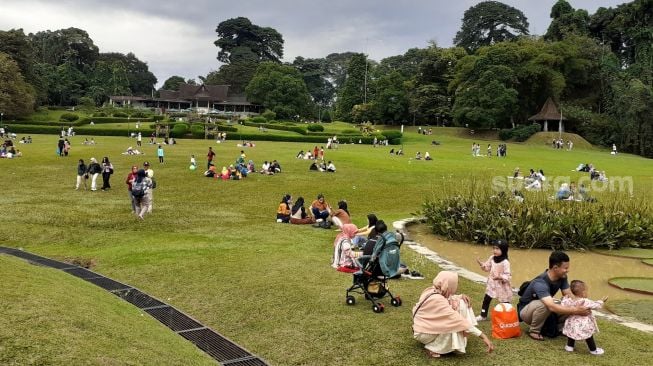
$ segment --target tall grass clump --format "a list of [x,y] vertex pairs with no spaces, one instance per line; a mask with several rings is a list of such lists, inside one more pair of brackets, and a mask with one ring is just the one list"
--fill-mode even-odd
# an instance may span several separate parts
[[426,200],[423,204],[421,213],[426,219],[434,234],[441,235],[454,240],[484,242],[490,239],[506,239],[514,246],[522,248],[541,248],[565,250],[603,248],[615,249],[625,247],[653,248],[653,223],[651,206],[648,201],[617,192],[598,194],[596,202],[560,201],[554,200],[548,192],[526,192],[522,203],[510,193],[492,191],[490,187],[482,187],[472,180],[466,183],[456,185],[451,191]]

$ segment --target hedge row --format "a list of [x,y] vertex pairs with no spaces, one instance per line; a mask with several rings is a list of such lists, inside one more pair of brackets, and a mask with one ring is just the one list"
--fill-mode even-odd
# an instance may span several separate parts
[[529,138],[536,133],[540,131],[541,128],[539,124],[535,123],[534,124],[521,126],[511,129],[504,129],[499,132],[499,138],[504,141],[514,138],[516,141],[521,142],[525,141]]
[[149,122],[155,122],[155,118],[145,118],[131,119],[120,117],[87,117],[80,120],[81,124],[90,124],[91,120],[94,124],[111,123],[128,123],[126,122],[134,123],[138,122],[142,123]]
[[306,129],[298,126],[289,126],[277,124],[265,123],[256,123],[245,121],[241,123],[246,126],[255,127],[263,127],[268,129],[279,130],[290,131],[298,133],[302,135],[307,135],[308,133]]

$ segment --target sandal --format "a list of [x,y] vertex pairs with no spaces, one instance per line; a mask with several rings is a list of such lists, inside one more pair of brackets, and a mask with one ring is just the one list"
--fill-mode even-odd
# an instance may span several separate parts
[[427,349],[424,349],[425,353],[426,353],[427,357],[432,358],[440,358],[441,355],[437,353],[431,351]]
[[539,341],[543,341],[544,339],[542,335],[538,333],[531,332],[527,334],[529,335],[529,337],[535,340]]

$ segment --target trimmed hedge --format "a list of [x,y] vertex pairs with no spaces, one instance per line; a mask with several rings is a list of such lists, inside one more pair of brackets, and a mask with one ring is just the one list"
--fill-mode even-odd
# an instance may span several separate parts
[[307,130],[311,132],[320,132],[324,131],[324,127],[322,125],[316,124],[310,124],[307,126]]
[[60,120],[62,121],[71,122],[75,121],[79,119],[79,117],[77,114],[71,113],[64,113],[60,116]]
[[402,134],[400,131],[392,130],[383,130],[385,131],[381,131],[381,134],[387,138],[388,140],[401,139],[403,135]]
[[245,121],[241,123],[246,126],[255,127],[263,127],[268,129],[279,130],[290,131],[298,133],[302,135],[307,135],[307,131],[305,128],[293,125],[294,126],[288,126],[276,124],[262,123],[254,123],[249,121]]
[[88,117],[81,120],[79,124],[90,124],[91,120],[95,124],[110,123],[128,123],[126,122],[134,123],[138,122],[142,123],[149,122],[154,122],[154,118],[145,118],[133,119],[118,117]]
[[500,130],[499,134],[499,138],[504,141],[514,138],[516,141],[521,142],[525,141],[529,138],[536,133],[540,131],[541,128],[539,124],[535,123],[534,124],[521,126],[517,127],[513,129],[504,129]]

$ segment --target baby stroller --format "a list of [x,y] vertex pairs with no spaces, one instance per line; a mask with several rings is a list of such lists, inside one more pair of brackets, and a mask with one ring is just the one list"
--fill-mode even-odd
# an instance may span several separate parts
[[353,283],[351,287],[346,290],[346,305],[355,305],[356,299],[351,293],[363,294],[368,301],[372,302],[372,308],[375,313],[380,313],[384,311],[384,305],[376,300],[383,298],[387,294],[390,298],[391,305],[397,307],[402,305],[402,300],[398,295],[394,296],[390,291],[387,282],[388,278],[396,273],[396,270],[388,269],[396,264],[396,269],[398,269],[399,263],[399,249],[404,239],[404,235],[398,232],[399,240],[392,232],[384,232],[378,239],[374,246],[374,250],[372,256],[364,256],[360,258],[362,265],[362,270],[353,274]]

